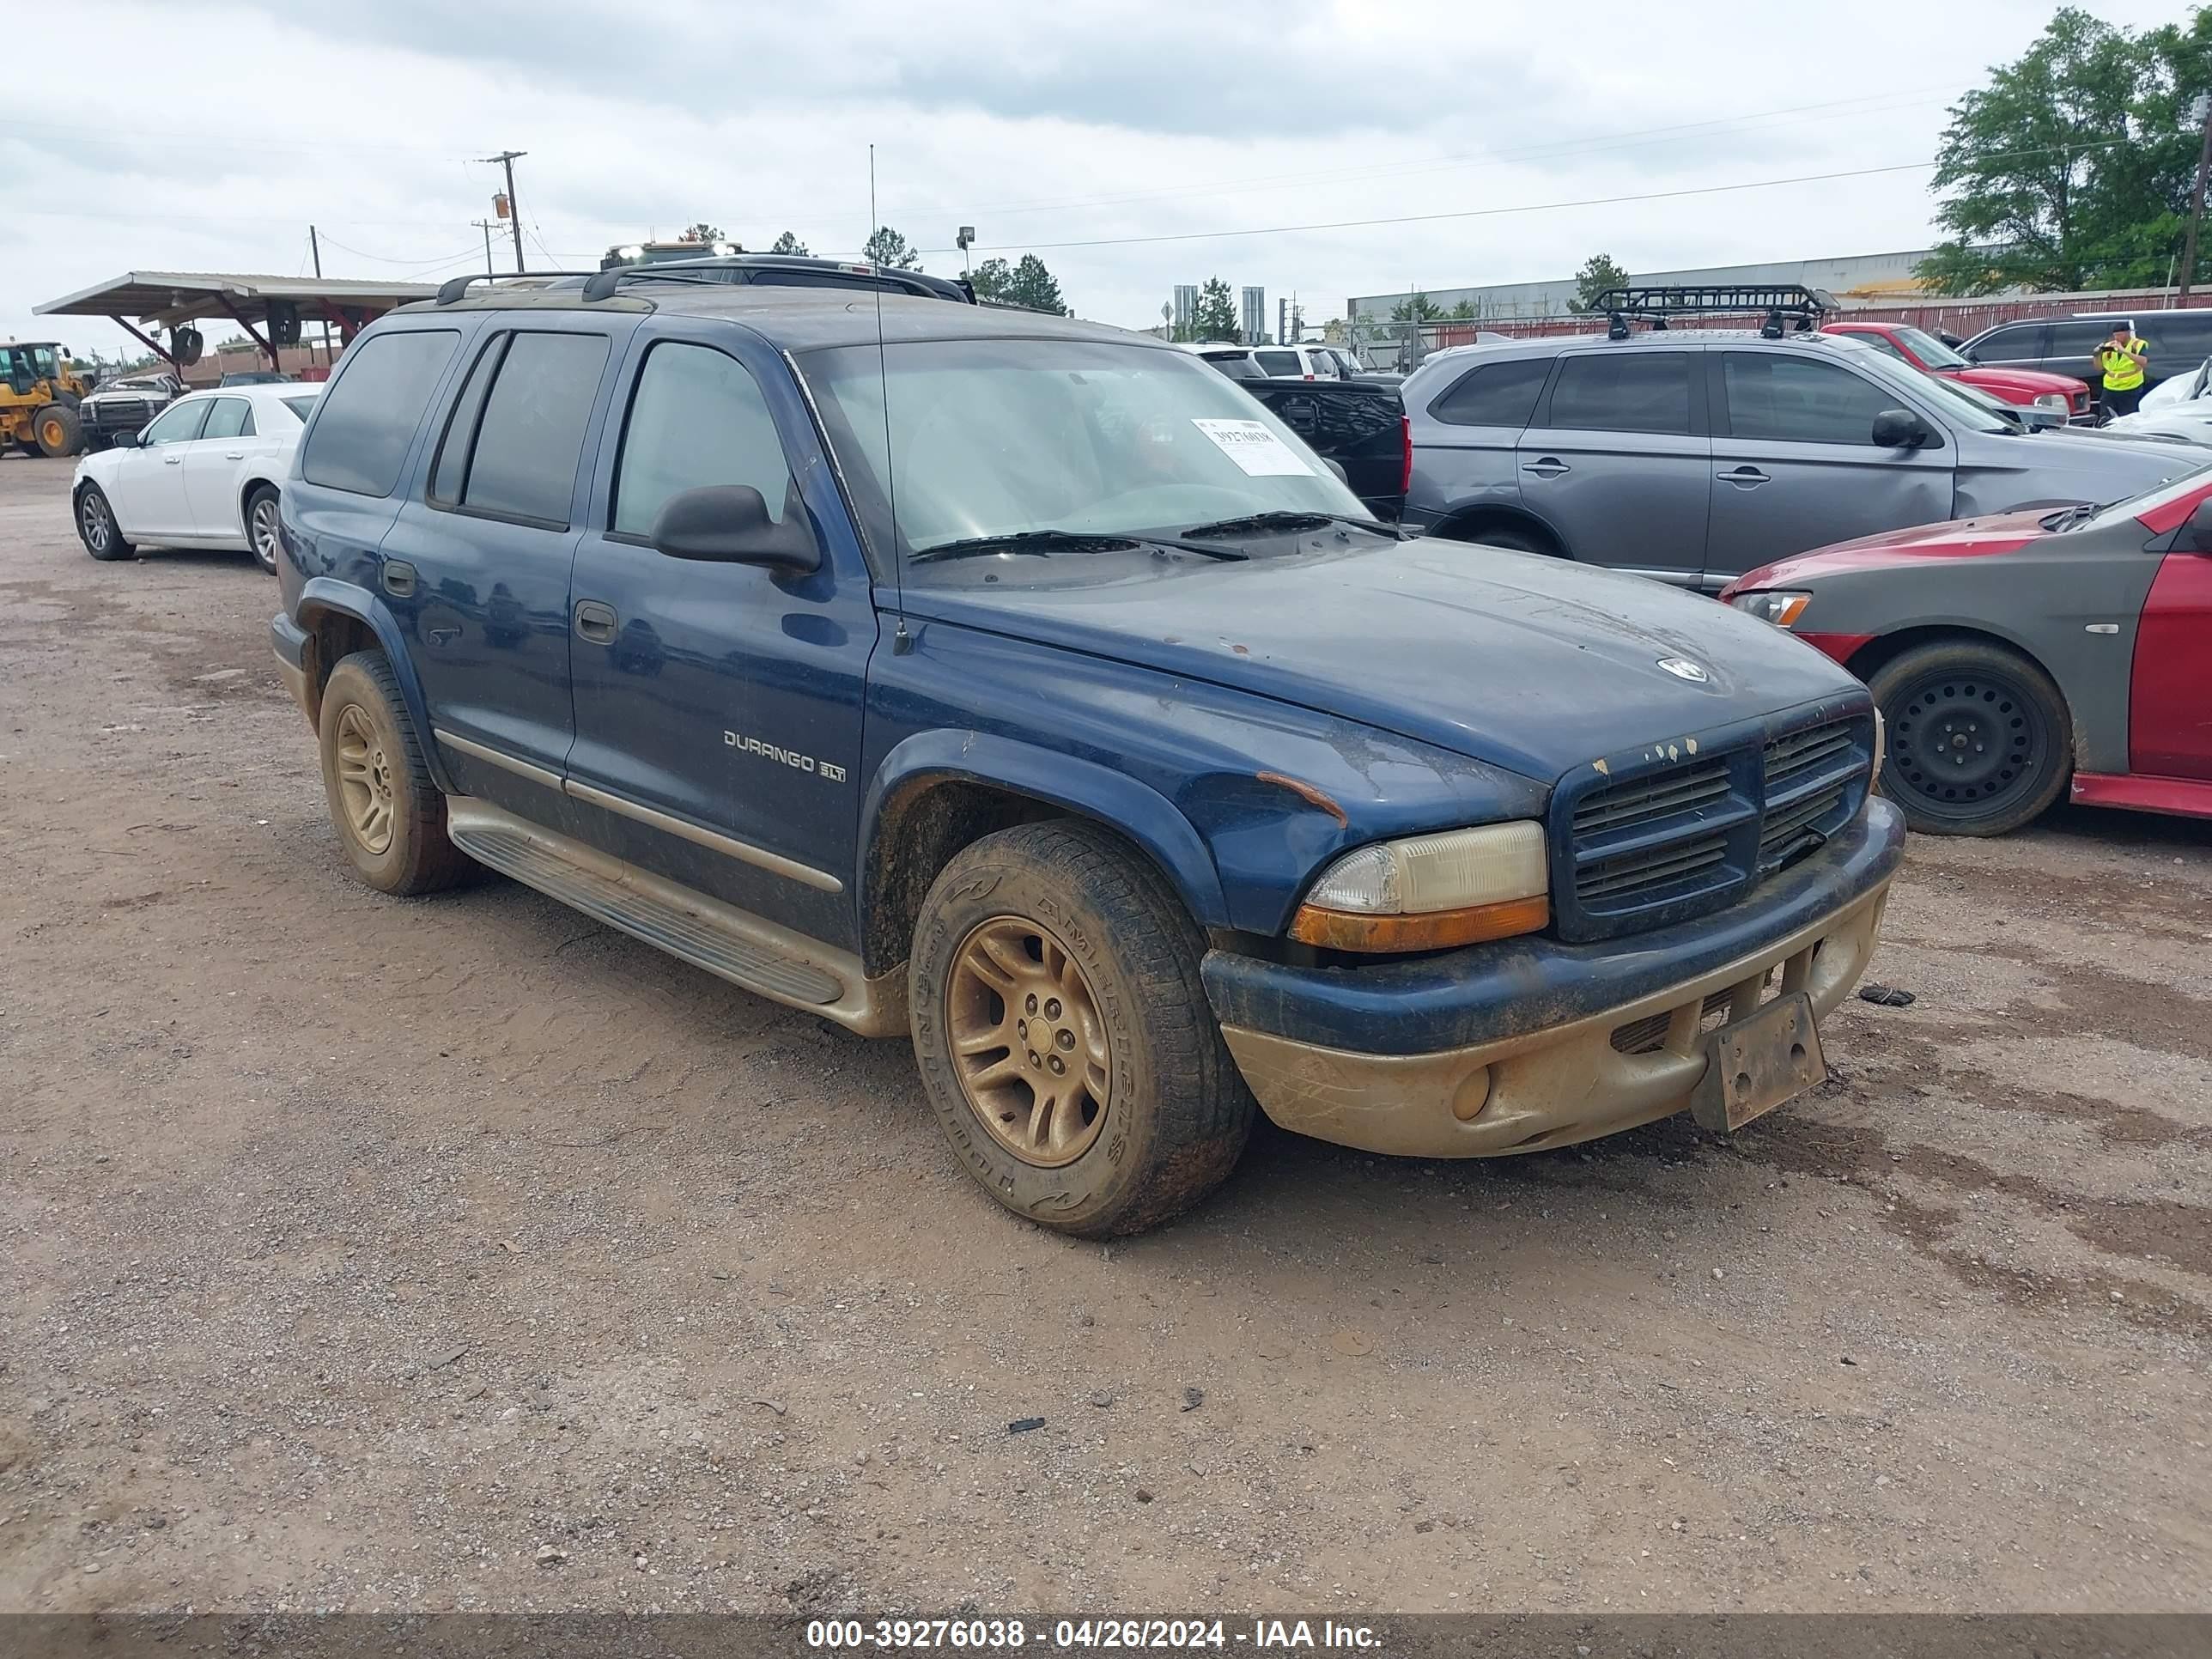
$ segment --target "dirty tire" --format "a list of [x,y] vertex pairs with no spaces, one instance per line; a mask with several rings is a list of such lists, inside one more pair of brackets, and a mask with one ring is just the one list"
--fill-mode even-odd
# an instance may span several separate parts
[[[1004,1206],[1049,1228],[1089,1238],[1139,1232],[1182,1211],[1213,1189],[1232,1170],[1250,1133],[1256,1108],[1222,1040],[1199,976],[1204,939],[1163,877],[1112,835],[1088,823],[1067,820],[1014,827],[984,837],[957,854],[933,883],[916,928],[910,965],[913,1028],[918,1062],[931,1105],[969,1171]],[[995,921],[1012,918],[1035,925],[1062,942],[1094,1000],[1112,1084],[1100,1127],[1076,1156],[1047,1168],[1016,1154],[971,1106],[952,1041],[963,991],[954,983],[965,945]]]
[[1990,836],[2008,833],[2040,816],[2062,795],[2072,769],[2073,738],[2069,713],[2057,688],[2039,667],[2014,650],[1976,641],[1956,640],[1925,644],[1904,653],[1874,673],[1869,684],[1887,726],[1887,750],[1880,791],[1903,811],[1911,829],[1925,834]]
[[106,562],[134,558],[136,548],[123,537],[116,522],[111,504],[97,484],[88,483],[79,491],[74,505],[74,516],[80,538],[91,558]]
[[[362,878],[380,891],[400,896],[425,894],[454,885],[475,867],[447,839],[446,800],[429,775],[422,748],[387,659],[380,651],[368,650],[347,656],[333,670],[322,695],[319,744],[328,807],[339,842]],[[374,799],[381,809],[364,824],[363,799]],[[365,773],[379,783],[353,782]]]
[[275,485],[259,484],[246,497],[243,507],[243,519],[250,549],[260,568],[271,574],[276,573],[282,551],[277,534],[279,493]]
[[40,453],[49,458],[65,458],[77,454],[82,447],[83,437],[82,420],[77,410],[70,404],[54,403],[35,410],[32,417],[32,431]]

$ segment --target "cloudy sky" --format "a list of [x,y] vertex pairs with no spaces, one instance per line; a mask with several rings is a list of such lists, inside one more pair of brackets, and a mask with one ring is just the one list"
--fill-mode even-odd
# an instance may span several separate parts
[[[956,227],[975,224],[983,255],[1039,250],[1081,315],[1133,326],[1154,324],[1173,283],[1216,276],[1299,297],[1310,318],[1341,312],[1347,295],[1560,276],[1601,248],[1632,270],[1920,247],[1930,240],[1925,170],[1850,173],[1927,161],[1951,100],[2039,33],[2052,7],[2024,0],[1943,0],[1856,32],[1839,11],[1814,40],[1782,27],[1662,27],[1647,4],[1346,0],[890,3],[890,0],[620,5],[604,0],[303,0],[76,4],[10,13],[14,92],[0,126],[0,211],[12,234],[0,271],[0,332],[52,336],[32,306],[131,269],[303,272],[313,222],[329,275],[429,278],[478,268],[496,169],[471,160],[511,147],[530,262],[592,269],[607,246],[708,219],[755,248],[789,228],[820,253],[854,252],[868,230],[867,145],[876,144],[881,216],[922,249],[927,269],[957,270]],[[2178,15],[2181,4],[2092,0],[2088,9],[2134,27]],[[58,331],[79,350],[129,343],[111,325],[67,319]],[[1814,181],[1711,193],[1660,195],[1789,178]]]

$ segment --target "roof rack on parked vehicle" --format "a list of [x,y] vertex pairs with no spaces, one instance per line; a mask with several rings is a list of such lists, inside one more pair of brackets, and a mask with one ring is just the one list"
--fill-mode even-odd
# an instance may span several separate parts
[[587,303],[605,300],[627,285],[672,282],[701,283],[720,283],[775,285],[786,279],[858,278],[916,297],[977,302],[971,285],[963,278],[933,277],[919,271],[807,256],[741,253],[612,267],[590,275],[582,284],[582,296]]
[[1589,309],[1607,313],[1609,338],[1627,338],[1632,318],[1650,321],[1654,331],[1665,331],[1669,317],[1733,313],[1764,313],[1760,333],[1765,338],[1782,338],[1785,323],[1793,324],[1796,332],[1814,332],[1823,317],[1841,308],[1832,293],[1797,284],[1724,284],[1619,288],[1602,292],[1591,301]]
[[440,286],[434,298],[434,304],[441,306],[451,305],[461,300],[473,283],[539,281],[574,276],[582,277],[595,274],[585,272],[536,270],[510,273],[474,273],[449,279]]

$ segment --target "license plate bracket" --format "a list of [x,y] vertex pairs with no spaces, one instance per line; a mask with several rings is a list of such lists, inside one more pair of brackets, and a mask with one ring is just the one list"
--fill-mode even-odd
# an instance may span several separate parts
[[1715,1030],[1708,1040],[1708,1066],[1692,1096],[1692,1115],[1698,1125],[1718,1133],[1732,1132],[1823,1081],[1827,1073],[1809,996],[1802,991],[1780,996],[1748,1016]]

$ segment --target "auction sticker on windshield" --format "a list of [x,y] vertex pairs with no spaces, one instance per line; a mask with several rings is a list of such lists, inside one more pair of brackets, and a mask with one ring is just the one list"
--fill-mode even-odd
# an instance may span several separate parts
[[1255,419],[1193,418],[1192,423],[1249,476],[1312,476],[1313,469],[1262,422]]

